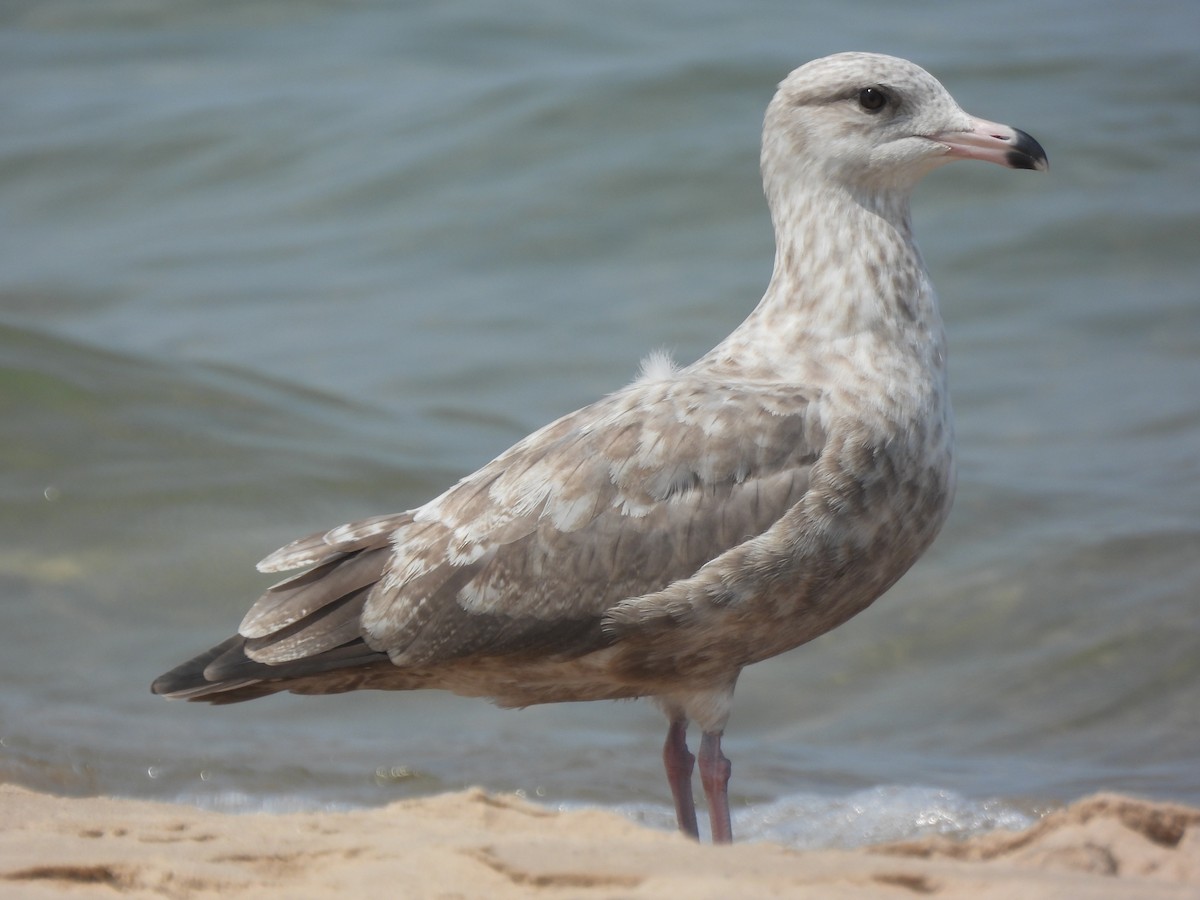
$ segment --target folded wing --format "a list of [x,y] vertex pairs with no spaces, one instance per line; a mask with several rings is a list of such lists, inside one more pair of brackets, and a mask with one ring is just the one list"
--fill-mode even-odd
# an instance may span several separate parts
[[723,385],[695,377],[642,381],[542,428],[423,507],[407,513],[364,520],[293,542],[259,564],[266,571],[313,567],[269,589],[247,613],[237,637],[158,680],[155,691],[203,699],[223,685],[252,696],[294,686],[318,692],[322,675],[333,691],[345,669],[390,664],[426,673],[471,656],[550,656],[565,660],[598,649],[615,638],[601,626],[605,612],[624,600],[659,590],[692,574],[721,553],[763,533],[806,493],[809,470],[824,442],[808,397],[775,383]]

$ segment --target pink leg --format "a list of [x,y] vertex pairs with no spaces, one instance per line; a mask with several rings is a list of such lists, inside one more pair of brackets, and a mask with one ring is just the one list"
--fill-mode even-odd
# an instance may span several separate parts
[[666,741],[663,750],[664,765],[674,801],[678,826],[681,832],[698,840],[698,828],[691,783],[691,778],[695,761],[695,757],[687,750],[686,742],[687,720],[683,718],[676,718],[671,720]]
[[727,787],[731,772],[731,763],[721,752],[721,744],[722,732],[705,732],[702,736],[699,754],[700,776],[708,804],[713,844],[732,844],[732,832]]

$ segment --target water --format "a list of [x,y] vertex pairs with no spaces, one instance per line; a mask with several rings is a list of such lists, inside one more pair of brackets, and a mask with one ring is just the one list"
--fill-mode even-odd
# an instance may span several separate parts
[[233,809],[347,807],[478,784],[564,806],[598,803],[669,823],[658,757],[664,723],[649,704],[581,704],[512,712],[441,694],[280,697],[222,710],[165,702],[148,694],[153,676],[228,634],[265,583],[252,563],[292,537],[357,517],[414,506],[542,423],[623,384],[655,346],[691,360],[729,331],[759,298],[770,269],[772,241],[756,173],[760,117],[776,82],[799,62],[842,49],[871,49],[914,58],[938,75],[970,112],[1030,130],[1050,151],[1048,177],[962,163],[931,176],[916,198],[917,229],[949,322],[961,463],[958,504],[937,546],[884,600],[843,629],[744,674],[728,739],[741,830],[806,845],[1018,823],[1039,810],[1103,787],[1198,803],[1200,524],[1200,112],[1195,4],[1178,0],[1137,6],[1019,2],[1014,6],[866,3],[821,9],[790,3],[423,4],[280,2],[166,4],[135,0],[40,0],[0,11],[0,217],[0,777],[47,791],[157,797]]

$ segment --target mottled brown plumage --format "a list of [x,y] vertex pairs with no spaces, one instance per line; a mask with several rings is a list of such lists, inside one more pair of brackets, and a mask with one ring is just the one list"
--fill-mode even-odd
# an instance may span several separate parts
[[948,511],[953,492],[952,423],[946,385],[944,336],[935,296],[911,235],[907,197],[923,174],[954,157],[981,158],[1018,168],[1045,168],[1045,153],[1027,134],[967,116],[931,76],[907,61],[869,54],[842,54],[805,65],[786,78],[766,112],[762,159],[765,189],[776,231],[776,263],[766,295],[744,323],[705,357],[683,368],[653,357],[632,385],[544,427],[421,508],[350,524],[291,543],[259,564],[263,571],[307,570],[270,588],[248,611],[237,636],[157,679],[155,693],[215,703],[237,702],[284,690],[304,694],[437,688],[511,705],[653,696],[671,720],[664,756],[681,829],[697,834],[690,782],[693,760],[684,740],[689,719],[701,727],[700,767],[716,841],[729,840],[728,765],[719,746],[741,668],[797,646],[848,620],[889,588],[932,542]]

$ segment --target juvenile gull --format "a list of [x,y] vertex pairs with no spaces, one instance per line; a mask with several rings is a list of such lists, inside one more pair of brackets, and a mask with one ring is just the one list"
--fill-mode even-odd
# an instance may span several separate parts
[[908,197],[923,175],[954,158],[982,159],[1013,168],[1046,169],[1046,154],[1029,134],[967,115],[931,75],[906,60],[866,53],[844,53],[807,63],[783,80],[765,115],[761,164],[776,237],[775,265],[765,296],[745,321],[709,353],[685,368],[653,357],[631,385],[537,431],[427,504],[411,511],[354,522],[292,542],[258,564],[262,572],[304,571],[271,587],[247,612],[237,635],[155,680],[154,693],[215,703],[239,702],[286,690],[300,694],[439,688],[513,707],[550,702],[653,697],[670,720],[663,756],[680,830],[698,835],[686,733],[690,721],[700,726],[699,767],[715,843],[732,840],[727,791],[730,767],[720,745],[741,668],[806,643],[851,618],[888,589],[930,545],[947,515],[954,489],[952,418],[947,390],[944,334],[936,298],[912,235]]

